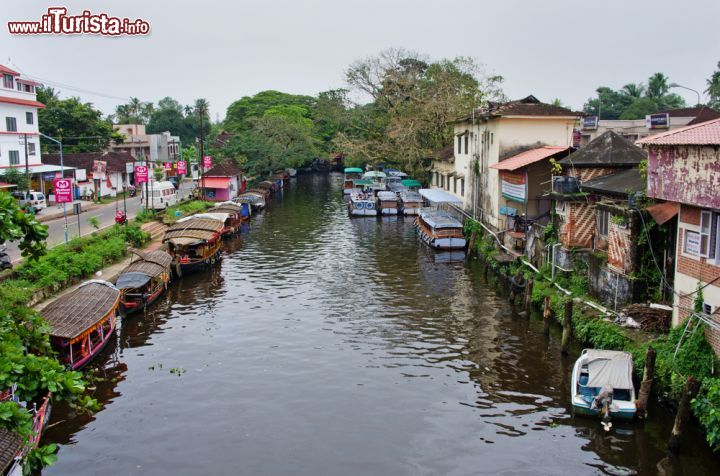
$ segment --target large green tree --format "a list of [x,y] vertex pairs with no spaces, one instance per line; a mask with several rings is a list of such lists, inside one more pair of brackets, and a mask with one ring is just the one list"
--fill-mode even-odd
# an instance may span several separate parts
[[252,118],[256,118],[263,117],[267,110],[278,107],[293,106],[303,108],[309,113],[314,108],[315,98],[308,96],[290,94],[272,90],[263,91],[253,96],[246,96],[232,103],[228,108],[224,124],[226,130],[232,132],[237,132],[249,129],[253,127]]
[[119,105],[115,108],[115,113],[112,117],[113,122],[117,124],[147,124],[154,110],[154,104],[151,102],[144,102],[135,97],[131,97],[129,102],[127,104]]
[[709,95],[709,99],[708,106],[716,109],[720,109],[720,62],[718,62],[716,71],[714,71],[710,78],[706,81],[707,87],[704,92]]
[[196,135],[194,128],[195,121],[190,117],[186,117],[184,108],[179,102],[174,99],[169,97],[165,97],[159,101],[157,106],[151,114],[146,129],[147,133],[152,134],[156,134],[168,131],[173,135],[179,136],[183,144],[187,144],[193,142]]
[[120,140],[121,138],[118,134],[113,132],[111,123],[103,119],[101,112],[93,107],[92,103],[83,103],[79,98],[75,97],[60,99],[58,92],[51,88],[45,88],[39,87],[37,91],[37,100],[44,104],[45,108],[39,109],[38,116],[39,129],[42,133],[62,141],[64,152],[88,152],[106,149],[111,140]]

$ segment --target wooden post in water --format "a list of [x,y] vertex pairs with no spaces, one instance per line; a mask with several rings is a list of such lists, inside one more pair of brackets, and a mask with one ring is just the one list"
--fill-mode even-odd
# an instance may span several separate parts
[[534,283],[531,277],[527,282],[525,292],[525,299],[524,306],[527,319],[530,317],[530,313],[532,301],[532,297],[533,287]]
[[471,234],[470,239],[468,243],[468,248],[467,252],[468,256],[469,256],[473,253],[475,249],[474,245],[477,237],[477,233],[478,232],[474,231]]
[[549,335],[550,326],[551,308],[551,302],[549,296],[545,296],[544,300],[543,321],[544,323],[543,332],[546,337]]
[[646,355],[643,378],[636,403],[637,415],[644,418],[647,414],[647,407],[651,391],[654,375],[656,355],[656,352],[653,347],[648,347]]
[[571,336],[572,316],[573,303],[572,299],[568,299],[565,303],[564,308],[563,325],[563,329],[561,345],[561,352],[563,355],[567,355]]
[[683,433],[688,422],[690,413],[690,402],[698,394],[700,383],[691,375],[687,380],[683,390],[682,396],[680,400],[670,440],[669,439],[668,448],[671,452],[676,453],[679,451]]

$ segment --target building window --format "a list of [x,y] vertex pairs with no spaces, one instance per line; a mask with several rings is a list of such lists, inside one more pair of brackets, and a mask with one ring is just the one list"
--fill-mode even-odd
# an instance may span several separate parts
[[35,143],[28,142],[28,155],[31,156],[35,156],[36,154],[36,147]]
[[598,220],[597,224],[598,234],[601,236],[608,237],[610,219],[611,213],[606,210],[598,210]]
[[10,152],[9,150],[9,161],[10,165],[18,165],[20,164],[19,155],[19,151],[15,150],[11,150]]
[[469,140],[469,134],[466,134],[464,138],[465,155],[466,154],[468,154]]
[[716,218],[712,212],[707,210],[701,211],[700,218],[700,256],[707,258],[713,258],[715,255],[715,251],[714,247],[716,239],[716,234],[713,229],[713,219]]
[[31,125],[34,123],[34,116],[32,112],[26,112],[26,124]]
[[17,122],[15,117],[6,117],[6,130],[9,132],[17,132]]
[[[453,179],[453,193],[457,194],[457,179]],[[467,145],[467,140],[466,143]]]
[[462,153],[462,136],[458,135],[457,138],[457,152],[458,154]]
[[460,188],[461,190],[460,195],[464,197],[464,179],[461,179],[460,182]]
[[8,74],[4,74],[3,77],[3,86],[6,88],[12,89],[13,87],[13,76]]

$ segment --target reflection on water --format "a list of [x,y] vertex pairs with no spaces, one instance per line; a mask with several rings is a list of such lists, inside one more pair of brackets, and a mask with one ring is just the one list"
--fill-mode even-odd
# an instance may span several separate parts
[[466,262],[463,255],[435,253],[417,241],[411,220],[395,217],[349,219],[341,195],[341,177],[316,175],[301,178],[253,219],[250,232],[227,243],[221,266],[174,281],[168,293],[148,314],[124,320],[117,341],[94,366],[96,395],[106,406],[93,417],[77,416],[59,404],[45,440],[62,444],[58,461],[47,474],[428,474],[517,473],[538,474],[637,473],[718,474],[718,462],[695,434],[690,436],[689,450],[680,458],[668,458],[663,449],[672,421],[655,407],[647,422],[619,423],[607,434],[595,420],[571,416],[568,383],[573,359],[560,357],[557,329],[545,339],[540,320],[519,318],[476,261]]

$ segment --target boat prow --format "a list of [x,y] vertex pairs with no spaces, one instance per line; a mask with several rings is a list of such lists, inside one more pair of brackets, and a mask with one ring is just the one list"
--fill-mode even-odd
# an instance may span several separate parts
[[574,413],[582,415],[597,416],[602,416],[606,408],[610,418],[625,419],[632,419],[636,416],[635,391],[632,379],[633,360],[630,354],[625,352],[605,350],[585,349],[574,364],[571,380],[571,401]]

